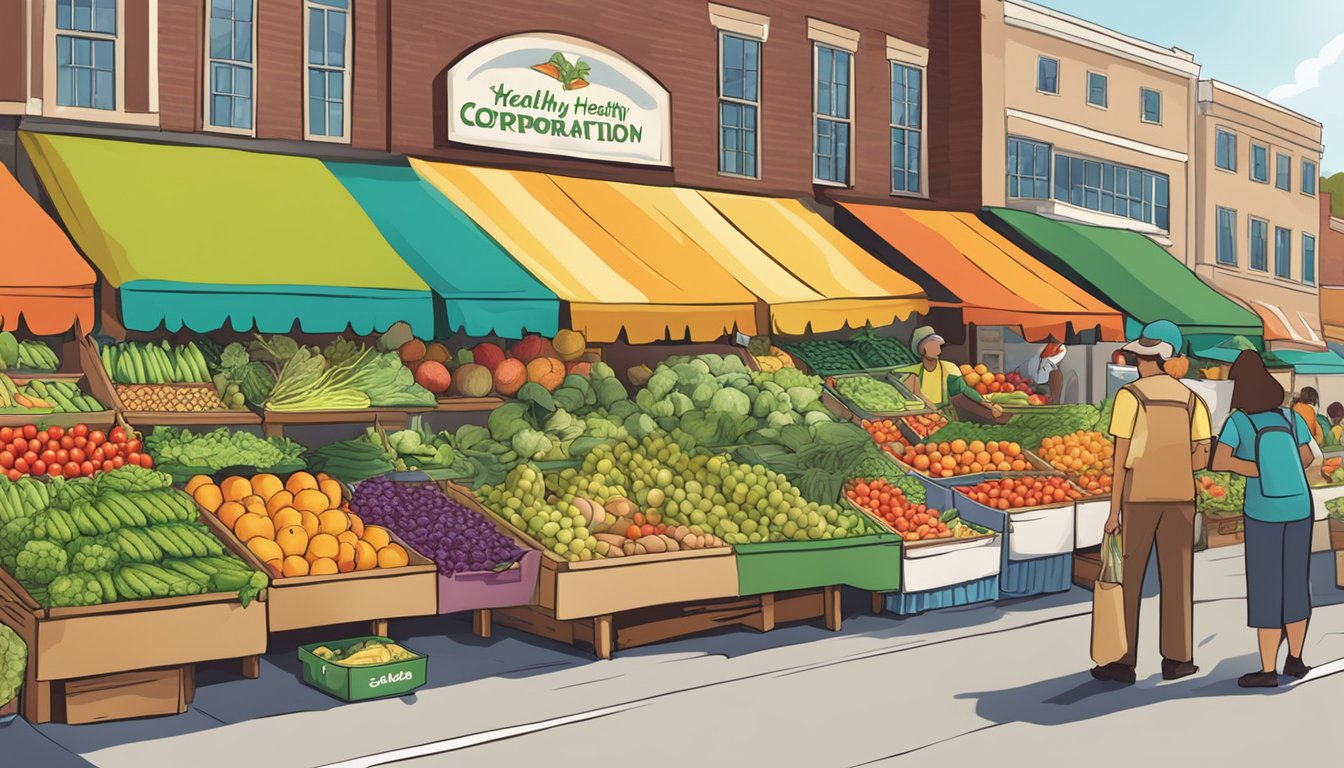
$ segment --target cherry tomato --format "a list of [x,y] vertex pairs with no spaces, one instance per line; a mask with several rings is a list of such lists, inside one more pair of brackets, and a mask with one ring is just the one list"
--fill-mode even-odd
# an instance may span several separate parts
[[92,462],[88,461],[83,461],[79,467],[81,475],[86,476],[90,476],[95,472],[95,468]]
[[46,463],[50,464],[56,460],[56,452],[49,449],[44,451],[43,451],[39,458]]
[[96,430],[89,432],[87,438],[89,442],[95,445],[100,445],[106,442],[107,438],[105,434],[101,431]]
[[62,465],[55,463],[50,463],[47,469],[47,474],[52,477],[62,477],[63,469]]
[[81,423],[75,425],[72,429],[73,432],[76,437],[86,437],[89,433],[88,425]]
[[46,449],[54,451],[61,449],[60,441],[53,439],[48,439],[45,443]]
[[10,427],[0,428],[0,443],[8,443],[12,441],[14,437],[14,430]]
[[58,425],[54,425],[47,428],[46,430],[50,437],[59,440],[65,433],[64,428]]
[[86,455],[84,451],[77,447],[76,447],[69,450],[69,460],[77,463],[81,463],[85,461]]
[[83,449],[88,445],[88,441],[87,437],[81,436],[76,436],[74,439],[74,447]]
[[101,468],[103,472],[110,472],[115,468],[111,460],[106,460],[101,463]]
[[21,474],[27,474],[29,470],[29,463],[22,457],[16,459],[13,469],[17,470]]
[[23,438],[31,440],[36,437],[38,431],[35,425],[29,424],[23,426],[22,431]]
[[14,469],[10,469],[6,472],[6,476],[12,481],[18,481],[22,476],[18,470]]
[[54,452],[55,461],[63,465],[70,460],[69,453],[66,449],[62,449]]
[[130,452],[126,457],[126,463],[134,465],[138,465],[140,462],[140,454],[136,452]]
[[101,448],[95,448],[90,455],[90,459],[96,464],[101,464],[105,458],[105,454]]
[[114,457],[120,454],[120,447],[112,443],[104,443],[100,448],[103,452],[105,457],[110,458]]
[[68,450],[74,447],[74,438],[68,435],[64,435],[60,440],[60,447]]
[[51,439],[49,432],[46,430],[42,430],[37,432],[34,439],[40,443],[44,443]]
[[18,437],[13,440],[12,449],[16,456],[21,455],[28,450],[28,440],[22,437]]
[[122,456],[117,456],[112,459],[114,469],[122,467],[124,463],[124,460]]
[[130,453],[139,453],[142,448],[142,442],[138,439],[130,439],[127,444],[127,448]]
[[39,459],[32,463],[30,467],[31,473],[36,477],[47,473],[47,463]]
[[80,469],[79,465],[73,462],[67,462],[63,468],[64,477],[71,478],[78,477],[80,473]]
[[112,429],[110,433],[109,438],[112,442],[119,443],[125,442],[127,438],[126,433],[123,427],[117,426]]
[[22,455],[27,464],[31,466],[32,463],[38,460],[38,456],[34,451],[29,450]]
[[14,466],[15,458],[13,454],[7,450],[0,453],[0,468],[8,470]]

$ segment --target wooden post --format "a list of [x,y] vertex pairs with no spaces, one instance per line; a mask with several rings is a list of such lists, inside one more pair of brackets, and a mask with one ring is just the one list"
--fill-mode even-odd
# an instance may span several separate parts
[[823,590],[823,598],[825,626],[832,631],[840,631],[842,622],[841,597],[841,590],[839,586],[825,586]]
[[247,679],[255,679],[259,678],[260,672],[260,655],[244,656],[241,661],[242,673],[243,677]]
[[262,427],[263,434],[266,438],[281,437],[284,435],[284,428],[283,424],[276,423],[264,417]]
[[195,664],[188,664],[181,667],[183,698],[184,703],[189,705],[193,702],[196,691],[195,676]]
[[481,609],[473,612],[473,632],[476,636],[484,638],[490,638],[492,633],[492,618],[490,609]]
[[880,615],[885,609],[885,594],[877,592],[871,592],[871,612],[875,615]]
[[774,609],[775,597],[774,593],[768,593],[760,596],[760,632],[769,632],[775,628],[775,613]]
[[596,617],[593,620],[594,631],[593,646],[596,657],[601,660],[610,659],[612,655],[613,637],[612,616],[609,614]]
[[1338,588],[1344,588],[1344,551],[1336,551],[1335,556],[1336,584]]
[[371,622],[371,634],[381,637],[388,637],[388,620],[384,619],[382,620],[375,620]]
[[35,681],[35,663],[31,658],[28,665],[30,670],[29,677],[25,682],[21,691],[23,717],[31,724],[43,724],[51,721],[53,716],[53,702],[52,681]]

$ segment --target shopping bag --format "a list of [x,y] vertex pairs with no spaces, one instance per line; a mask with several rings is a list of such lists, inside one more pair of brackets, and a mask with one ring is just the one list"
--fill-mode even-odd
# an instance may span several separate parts
[[1128,651],[1122,582],[1123,574],[1123,564],[1120,534],[1105,534],[1101,549],[1102,567],[1094,588],[1091,655],[1096,664],[1104,665],[1120,661]]

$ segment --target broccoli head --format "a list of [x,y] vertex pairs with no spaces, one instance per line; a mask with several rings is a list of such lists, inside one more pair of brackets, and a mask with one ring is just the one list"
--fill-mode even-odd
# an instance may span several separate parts
[[34,535],[34,520],[30,517],[13,518],[0,527],[0,562],[6,570],[14,571],[16,564],[16,556]]
[[87,573],[65,574],[57,576],[51,581],[48,592],[51,607],[74,607],[96,605],[103,603],[103,590],[99,578]]
[[14,699],[26,675],[28,650],[25,642],[14,630],[4,624],[0,624],[0,702],[8,703]]
[[72,555],[69,562],[69,568],[72,573],[92,573],[111,570],[119,563],[119,557],[117,552],[102,543],[87,543]]
[[58,545],[48,540],[28,541],[17,555],[14,576],[25,585],[47,586],[58,576],[65,573],[68,559],[65,551]]

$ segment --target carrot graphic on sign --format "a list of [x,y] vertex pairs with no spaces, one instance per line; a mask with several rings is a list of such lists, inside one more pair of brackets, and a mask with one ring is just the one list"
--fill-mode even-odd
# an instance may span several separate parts
[[572,65],[561,52],[555,52],[547,62],[533,66],[532,69],[550,77],[560,82],[564,90],[575,90],[589,86],[587,78],[590,71],[589,65],[576,58]]

